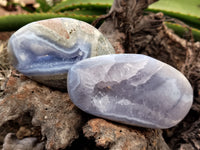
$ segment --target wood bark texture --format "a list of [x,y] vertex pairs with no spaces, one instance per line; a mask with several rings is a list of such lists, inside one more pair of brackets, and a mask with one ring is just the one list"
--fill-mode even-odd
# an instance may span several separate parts
[[200,124],[200,57],[200,42],[194,42],[191,36],[189,40],[183,39],[174,34],[172,30],[168,29],[163,22],[165,19],[162,13],[152,14],[143,15],[143,9],[147,7],[150,4],[157,0],[147,1],[149,0],[143,0],[139,1],[135,0],[115,0],[111,9],[109,13],[106,17],[107,19],[100,28],[100,31],[103,32],[112,43],[115,48],[117,53],[136,53],[148,55],[158,59],[166,63],[171,65],[179,70],[188,78],[190,82],[193,87],[194,93],[194,102],[191,110],[184,120],[180,124],[173,128],[164,131],[164,136],[171,149],[200,149],[200,143],[199,141],[200,137],[198,128]]
[[[161,131],[161,130],[148,129],[128,126],[119,124],[102,119],[96,118],[81,111],[75,106],[71,102],[67,93],[54,90],[39,84],[25,77],[16,71],[11,69],[6,72],[9,76],[7,80],[1,81],[0,110],[0,146],[5,150],[11,150],[15,148],[39,150],[42,149],[52,150],[65,149],[69,150],[82,149],[88,150],[93,149],[97,150],[101,149],[122,150],[167,150],[171,149],[184,150],[195,150],[200,149],[200,133],[199,135],[200,117],[200,42],[195,43],[191,40],[186,40],[181,38],[176,35],[162,23],[165,19],[162,13],[153,14],[149,13],[144,14],[144,9],[157,0],[115,0],[109,13],[96,21],[105,20],[99,29],[110,41],[114,47],[117,53],[136,53],[148,55],[158,59],[173,66],[179,70],[188,78],[192,85],[194,90],[194,103],[191,110],[185,119],[178,125],[170,129]],[[7,64],[0,67],[4,68],[8,68]]]

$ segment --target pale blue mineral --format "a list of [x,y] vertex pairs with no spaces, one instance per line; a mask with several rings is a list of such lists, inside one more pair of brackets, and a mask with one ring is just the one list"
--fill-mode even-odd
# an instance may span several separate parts
[[55,18],[34,22],[29,24],[23,27],[13,34],[9,41],[8,46],[8,51],[10,55],[11,61],[13,65],[18,71],[31,78],[37,81],[53,87],[62,88],[66,88],[67,73],[70,67],[77,62],[83,59],[104,54],[110,54],[115,53],[114,49],[106,38],[95,28],[85,22],[69,18]]
[[134,54],[115,54],[111,55],[105,55],[86,59],[75,64],[70,70],[68,74],[68,91],[71,99],[74,104],[87,113],[111,120],[130,125],[152,128],[169,128],[180,122],[190,110],[193,100],[193,91],[189,82],[182,73],[167,64],[155,59],[144,55]]

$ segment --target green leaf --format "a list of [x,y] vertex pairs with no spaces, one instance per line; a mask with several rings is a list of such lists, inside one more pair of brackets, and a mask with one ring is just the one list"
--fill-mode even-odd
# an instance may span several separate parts
[[40,7],[36,10],[39,12],[46,12],[50,10],[51,8],[46,1],[47,0],[36,0],[36,2],[40,4]]
[[[187,34],[189,30],[185,27],[181,26],[181,25],[169,22],[165,22],[166,26],[174,31],[174,33],[178,35],[183,38],[185,38],[186,32]],[[200,30],[193,28],[191,28],[192,34],[195,41],[200,41]]]
[[200,0],[158,0],[160,1],[156,2],[149,6],[150,9],[155,9],[168,11],[173,12],[177,12],[188,15],[200,17]]
[[69,11],[65,11],[65,13],[69,14],[84,15],[95,16],[99,16],[105,14],[107,14],[106,10],[100,9],[74,9],[76,10]]
[[149,6],[148,11],[157,12],[163,12],[164,14],[172,17],[181,20],[187,24],[193,27],[200,28],[200,0],[161,0]]
[[25,25],[34,21],[36,21],[46,19],[60,17],[67,17],[76,19],[81,20],[86,22],[91,23],[96,19],[97,19],[98,16],[82,15],[77,14],[70,12],[72,13],[36,13],[24,14],[16,15],[4,16],[0,17],[0,31],[14,31]]
[[50,11],[55,12],[62,12],[68,10],[72,10],[78,8],[83,9],[81,8],[90,9],[109,9],[111,6],[113,2],[113,0],[65,0],[53,7],[52,8]]

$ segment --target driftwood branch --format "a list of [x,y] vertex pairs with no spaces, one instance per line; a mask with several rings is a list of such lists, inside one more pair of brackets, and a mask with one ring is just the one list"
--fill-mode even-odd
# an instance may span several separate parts
[[[0,98],[0,142],[1,146],[5,137],[4,146],[4,150],[11,150],[8,146],[20,146],[24,144],[27,147],[32,145],[32,149],[38,146],[38,150],[43,146],[47,149],[51,150],[68,148],[69,149],[83,149],[82,145],[87,146],[87,143],[91,143],[95,141],[96,145],[100,147],[113,149],[124,150],[128,147],[130,149],[142,149],[153,150],[157,149],[168,150],[169,148],[162,137],[162,131],[158,130],[139,128],[122,125],[115,123],[106,121],[102,119],[91,119],[93,117],[82,112],[71,103],[67,93],[53,90],[32,81],[17,72],[13,71],[7,82],[5,82],[4,93]],[[149,55],[173,66],[182,72],[190,81],[194,89],[194,97],[195,101],[189,114],[180,124],[173,128],[163,131],[164,137],[171,149],[199,149],[199,131],[198,127],[200,124],[200,74],[200,43],[188,41],[177,36],[163,24],[164,18],[163,13],[152,14],[150,13],[144,14],[143,10],[149,5],[158,0],[115,0],[109,13],[98,20],[106,19],[99,29],[110,41],[115,48],[116,53],[137,53]],[[87,142],[80,142],[80,140],[75,140],[78,138]]]

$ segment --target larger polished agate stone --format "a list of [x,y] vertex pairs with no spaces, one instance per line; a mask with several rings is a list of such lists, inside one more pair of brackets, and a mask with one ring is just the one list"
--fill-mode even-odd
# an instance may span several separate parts
[[23,27],[13,34],[9,41],[8,45],[8,49],[11,59],[12,64],[18,71],[35,80],[50,86],[58,88],[66,88],[67,73],[70,67],[77,62],[86,58],[87,58],[104,54],[110,54],[115,53],[114,49],[106,38],[95,28],[85,22],[69,18],[55,18],[34,22],[29,24]]
[[151,128],[169,128],[180,122],[186,115],[189,111],[191,107],[193,99],[193,91],[190,84],[183,74],[174,68],[160,61],[144,55],[134,54],[113,54],[86,59],[74,65],[70,70],[68,74],[68,91],[71,99],[74,104],[84,111],[91,114],[125,124]]

